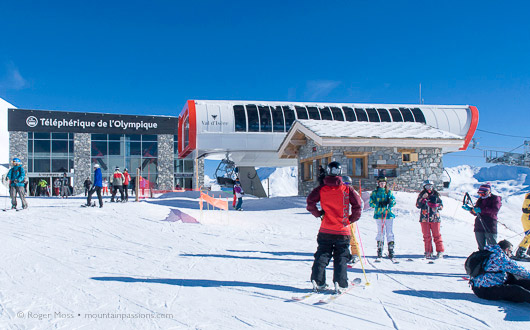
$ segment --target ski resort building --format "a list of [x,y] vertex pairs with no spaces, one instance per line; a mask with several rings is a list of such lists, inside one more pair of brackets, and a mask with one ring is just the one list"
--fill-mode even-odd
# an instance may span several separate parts
[[218,183],[229,186],[237,175],[246,193],[262,197],[267,196],[254,167],[299,166],[299,194],[304,195],[316,184],[318,167],[336,159],[342,163],[346,173],[359,180],[369,189],[377,175],[386,174],[402,189],[417,189],[420,182],[427,178],[440,183],[443,170],[441,158],[444,153],[466,150],[478,125],[478,110],[472,106],[320,103],[252,101],[216,101],[188,100],[178,116],[144,116],[20,109],[10,108],[8,112],[9,156],[21,158],[32,182],[43,177],[49,182],[66,172],[72,179],[76,194],[83,191],[82,182],[93,174],[91,164],[100,163],[104,176],[111,175],[115,167],[128,168],[134,177],[136,168],[141,170],[140,175],[156,189],[169,190],[177,186],[196,189],[204,184],[204,158],[222,159],[223,169],[216,174]]

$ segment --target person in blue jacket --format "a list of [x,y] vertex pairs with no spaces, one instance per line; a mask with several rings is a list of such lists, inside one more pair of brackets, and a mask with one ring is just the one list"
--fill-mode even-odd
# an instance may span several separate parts
[[19,195],[22,202],[23,209],[27,209],[28,205],[25,198],[25,192],[24,188],[25,182],[25,172],[20,159],[15,157],[12,161],[13,167],[9,170],[6,176],[9,181],[10,179],[10,194],[12,205],[12,209],[16,209],[17,205],[17,201],[16,196]]
[[95,163],[93,167],[94,167],[94,183],[92,187],[89,191],[87,199],[87,206],[91,206],[91,199],[94,192],[96,192],[98,197],[99,203],[99,207],[102,208],[103,206],[103,202],[101,192],[103,184],[102,183],[102,173],[99,164]]
[[489,300],[504,300],[516,302],[525,302],[530,303],[530,273],[524,268],[518,265],[514,260],[510,259],[512,252],[512,244],[506,240],[502,240],[497,244],[484,246],[485,250],[492,252],[485,264],[484,270],[485,272],[470,279],[473,291],[477,297]]

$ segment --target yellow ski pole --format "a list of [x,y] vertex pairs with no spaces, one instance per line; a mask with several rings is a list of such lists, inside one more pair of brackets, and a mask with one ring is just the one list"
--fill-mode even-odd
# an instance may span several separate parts
[[[371,284],[368,280],[366,274],[363,263],[363,258],[360,258],[360,261],[362,269],[365,279],[365,285],[368,286]],[[350,224],[350,226],[351,234],[354,235],[353,226],[353,224]],[[360,235],[359,233],[359,237],[360,239]]]

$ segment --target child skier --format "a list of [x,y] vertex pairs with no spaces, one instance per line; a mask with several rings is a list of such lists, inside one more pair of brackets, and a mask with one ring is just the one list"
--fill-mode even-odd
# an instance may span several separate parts
[[394,258],[394,247],[393,220],[395,216],[392,212],[392,208],[396,203],[395,198],[391,190],[388,189],[387,182],[387,178],[383,176],[377,177],[377,188],[372,191],[370,198],[369,205],[374,208],[374,218],[376,221],[378,232],[376,237],[377,245],[377,257],[382,259],[382,253],[384,246],[384,235],[386,234],[388,245],[388,258]]

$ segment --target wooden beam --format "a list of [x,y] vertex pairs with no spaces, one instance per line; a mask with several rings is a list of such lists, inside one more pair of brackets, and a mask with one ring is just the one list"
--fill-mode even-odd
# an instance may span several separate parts
[[296,146],[301,146],[306,145],[307,141],[306,139],[296,139],[292,138],[294,139],[289,140],[289,143]]

